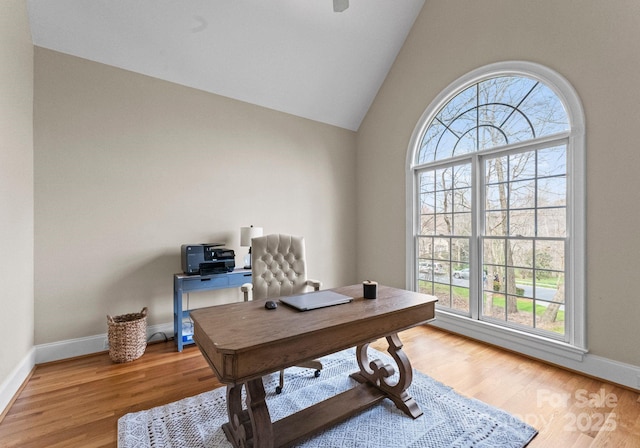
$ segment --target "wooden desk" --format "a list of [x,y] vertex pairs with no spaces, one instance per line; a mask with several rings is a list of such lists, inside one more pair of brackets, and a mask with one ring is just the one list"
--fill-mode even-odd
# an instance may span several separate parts
[[[393,400],[397,407],[415,419],[423,413],[406,391],[412,381],[412,370],[397,333],[433,319],[436,297],[378,285],[378,299],[372,300],[362,299],[362,285],[334,288],[334,291],[356,298],[351,303],[301,313],[281,303],[276,310],[264,310],[264,300],[237,303],[196,310],[191,313],[194,324],[194,340],[219,379],[227,385],[227,402],[229,422],[222,426],[229,441],[236,447],[252,446],[256,448],[288,446],[319,430],[324,429],[361,411],[386,398]],[[267,374],[357,345],[356,356],[360,371],[350,375],[361,383],[356,387],[273,423],[270,418],[261,377]],[[398,384],[388,384],[387,379],[395,369],[379,360],[368,361],[367,351],[369,343],[386,336],[390,354],[396,362],[399,374]],[[241,392],[245,388],[247,409],[242,411]]]

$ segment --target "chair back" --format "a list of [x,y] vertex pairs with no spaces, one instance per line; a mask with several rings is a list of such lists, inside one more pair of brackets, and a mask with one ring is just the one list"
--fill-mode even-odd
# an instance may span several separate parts
[[307,278],[304,237],[279,234],[272,234],[252,239],[251,254],[253,293],[253,299],[263,299],[298,294],[305,291]]

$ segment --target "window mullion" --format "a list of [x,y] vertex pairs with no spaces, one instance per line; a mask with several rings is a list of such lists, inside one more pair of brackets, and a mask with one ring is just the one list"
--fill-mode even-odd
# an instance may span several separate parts
[[482,246],[480,236],[483,232],[484,200],[483,183],[484,176],[482,162],[482,158],[475,153],[471,159],[472,185],[472,194],[473,196],[471,209],[472,213],[472,223],[470,247],[470,265],[477,268],[471,269],[472,275],[470,281],[470,308],[471,318],[477,320],[480,318],[483,290],[481,282],[483,269],[482,268]]

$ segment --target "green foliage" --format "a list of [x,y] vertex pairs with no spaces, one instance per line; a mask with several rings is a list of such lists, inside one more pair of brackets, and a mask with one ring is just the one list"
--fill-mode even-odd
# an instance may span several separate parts
[[[533,301],[529,299],[517,299],[517,307],[519,312],[533,313]],[[493,306],[499,308],[504,309],[505,305],[505,296],[501,295],[494,295],[493,300]],[[541,316],[547,308],[542,305],[536,305],[536,315]],[[564,311],[560,310],[557,315],[556,322],[564,323]]]

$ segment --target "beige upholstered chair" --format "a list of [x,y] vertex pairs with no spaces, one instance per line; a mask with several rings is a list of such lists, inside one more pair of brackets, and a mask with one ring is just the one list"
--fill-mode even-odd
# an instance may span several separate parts
[[[275,299],[279,297],[298,294],[309,291],[311,287],[317,291],[321,286],[321,282],[307,278],[305,253],[305,243],[303,237],[278,234],[272,234],[251,239],[251,249],[252,283],[243,284],[241,288],[244,294],[245,301],[249,300],[250,292],[253,300]],[[319,376],[323,365],[316,360],[298,366],[315,369],[315,377]],[[281,392],[284,385],[284,372],[280,371],[280,383],[276,390],[277,394]]]

